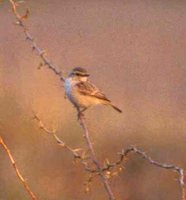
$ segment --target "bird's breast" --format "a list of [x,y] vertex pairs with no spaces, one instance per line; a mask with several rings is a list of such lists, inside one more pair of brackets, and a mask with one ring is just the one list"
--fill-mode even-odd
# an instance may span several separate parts
[[77,83],[73,81],[72,80],[71,78],[67,78],[65,81],[64,85],[66,94],[69,100],[77,107],[88,107],[94,105],[102,103],[100,102],[102,101],[98,98],[96,98],[92,96],[88,95],[84,95],[80,92],[78,90],[76,86]]
[[71,78],[67,78],[65,81],[64,86],[66,95],[71,102],[75,105],[77,104],[76,93],[75,89],[74,91],[74,86],[75,84],[72,80]]
[[73,81],[69,78],[68,77],[65,81],[64,85],[65,91],[66,94],[69,99],[70,99],[71,94],[73,85],[72,82]]

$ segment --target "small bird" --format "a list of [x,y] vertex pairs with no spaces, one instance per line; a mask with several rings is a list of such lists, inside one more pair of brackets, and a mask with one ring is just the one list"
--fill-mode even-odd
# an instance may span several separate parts
[[76,108],[77,109],[79,114],[83,114],[84,111],[91,106],[100,104],[104,105],[108,105],[115,109],[117,111],[121,113],[122,112],[119,108],[112,104],[112,102],[95,86],[87,79],[90,75],[84,68],[80,67],[75,67],[70,73],[66,79],[65,80],[64,86],[66,95],[71,102]]

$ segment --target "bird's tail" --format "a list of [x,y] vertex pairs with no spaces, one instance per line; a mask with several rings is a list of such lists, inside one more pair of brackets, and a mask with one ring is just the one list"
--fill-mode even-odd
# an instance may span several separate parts
[[112,107],[113,108],[120,113],[122,113],[122,110],[112,104],[110,104]]

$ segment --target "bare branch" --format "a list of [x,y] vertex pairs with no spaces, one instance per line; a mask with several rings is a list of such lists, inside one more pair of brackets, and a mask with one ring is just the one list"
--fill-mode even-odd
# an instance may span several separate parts
[[185,200],[185,190],[184,175],[184,171],[183,169],[172,164],[167,164],[158,162],[154,160],[144,152],[140,150],[135,147],[130,147],[132,148],[129,148],[124,151],[122,151],[120,159],[122,160],[122,157],[124,157],[128,155],[129,153],[133,152],[140,156],[141,157],[146,160],[151,164],[161,168],[172,170],[177,172],[179,176],[179,184],[181,188],[182,196],[182,200]]
[[28,29],[24,22],[24,21],[27,17],[28,19],[29,11],[27,8],[26,14],[22,16],[21,16],[17,10],[17,3],[14,2],[14,0],[9,0],[10,3],[12,7],[12,10],[14,14],[17,21],[16,24],[20,26],[22,28],[25,35],[26,41],[30,42],[32,49],[32,50],[36,52],[37,54],[41,59],[43,63],[43,65],[47,66],[50,70],[52,70],[54,74],[58,76],[60,79],[60,80],[64,82],[64,78],[61,71],[57,70],[57,67],[52,64],[50,60],[46,57],[45,50],[41,49],[37,44],[34,39],[34,38],[30,33],[28,30]]
[[6,153],[9,158],[10,162],[11,162],[14,169],[18,178],[22,183],[26,192],[27,192],[30,198],[30,199],[34,200],[38,200],[37,199],[35,195],[31,190],[29,186],[23,177],[17,166],[17,165],[9,149],[3,140],[1,136],[0,137],[0,145],[2,146]]
[[[23,19],[20,15],[17,10],[17,6],[15,2],[13,0],[9,0],[10,4],[11,2],[13,12],[17,20],[18,20],[17,23],[23,30],[27,41],[31,42],[32,50],[36,52],[40,57],[46,66],[50,69],[58,76],[60,76],[60,80],[64,81],[64,77],[63,77],[61,72],[56,70],[56,67],[53,65],[51,63],[46,57],[43,50],[40,48],[38,46],[35,42],[33,37],[32,37],[23,21]],[[99,163],[96,158],[95,153],[93,149],[92,145],[89,138],[89,133],[86,127],[86,125],[82,118],[80,123],[82,127],[85,131],[85,133],[87,144],[90,150],[92,158],[94,163],[97,167],[101,176],[104,183],[105,188],[108,193],[111,200],[113,200],[115,199],[110,187],[108,181],[101,170],[101,167]],[[74,151],[63,143],[53,132],[53,135],[59,144],[61,145],[73,153],[74,156]],[[46,130],[44,126],[40,126],[45,132],[49,133],[47,129]],[[76,152],[75,151],[75,155],[78,156],[80,155],[76,155]],[[38,119],[36,116],[35,118],[38,120]],[[88,170],[92,171],[91,169]],[[41,124],[41,121],[40,122]]]
[[38,116],[38,115],[35,114],[34,117],[34,119],[38,122],[39,126],[40,130],[41,129],[48,134],[53,135],[53,136],[57,143],[59,145],[63,148],[67,149],[70,153],[71,152],[74,157],[75,158],[82,159],[81,155],[77,153],[77,151],[73,149],[69,146],[65,144],[66,143],[62,141],[55,133],[57,131],[53,130],[52,131],[47,128],[43,123]]
[[[38,116],[39,115],[34,114],[34,119],[38,122],[39,126],[39,128],[43,130],[44,132],[53,136],[57,143],[59,145],[63,148],[67,149],[73,156],[75,160],[76,159],[80,160],[80,161],[84,166],[86,171],[92,173],[97,173],[96,170],[89,167],[88,160],[89,158],[85,156],[84,157],[85,151],[83,149],[79,148],[74,149],[69,146],[63,141],[54,133],[57,131],[53,130],[52,131],[47,128]],[[78,153],[78,152],[82,151],[82,154]]]
[[83,115],[82,115],[79,113],[78,112],[79,120],[80,124],[82,128],[84,131],[84,137],[88,148],[90,152],[91,157],[93,162],[97,168],[97,172],[99,173],[99,177],[100,176],[103,183],[106,191],[108,195],[110,200],[115,200],[115,198],[111,188],[109,184],[108,180],[104,174],[102,170],[101,166],[97,158],[92,144],[90,139],[89,132],[89,131],[86,125]]
[[149,162],[151,164],[157,167],[163,168],[169,170],[176,171],[178,173],[179,179],[179,183],[181,190],[182,200],[185,200],[185,185],[184,176],[184,172],[183,168],[181,168],[172,164],[169,164],[158,162],[154,160],[143,151],[135,147],[131,147],[124,150],[123,149],[121,153],[119,153],[120,156],[118,160],[114,163],[107,163],[107,166],[101,169],[103,171],[108,171],[117,166],[121,165],[124,160],[128,157],[130,153],[134,153],[138,155],[142,158]]

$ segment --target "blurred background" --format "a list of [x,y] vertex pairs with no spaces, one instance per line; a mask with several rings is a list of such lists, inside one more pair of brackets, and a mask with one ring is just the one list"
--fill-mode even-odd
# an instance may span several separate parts
[[[27,6],[30,10],[30,17],[26,22],[38,45],[46,51],[48,56],[56,66],[66,74],[75,66],[81,66],[87,69],[91,74],[91,81],[101,88],[112,101],[123,110],[123,114],[119,114],[109,107],[100,106],[89,109],[86,113],[87,123],[89,127],[92,140],[98,157],[102,162],[107,158],[111,161],[115,161],[118,157],[117,153],[131,145],[135,145],[143,150],[157,161],[174,164],[185,168],[186,134],[186,55],[186,2],[179,0],[133,0],[129,1],[125,0],[78,1],[72,0],[27,0],[25,4],[20,5],[20,11],[23,15]],[[64,99],[64,91],[62,83],[52,72],[44,67],[38,70],[40,60],[31,49],[29,45],[25,40],[22,30],[14,24],[15,20],[9,2],[4,0],[0,4],[0,133],[11,150],[19,168],[34,192],[43,200],[104,200],[108,199],[103,187],[98,178],[93,181],[90,193],[86,195],[84,184],[88,177],[80,163],[74,164],[72,154],[58,146],[52,136],[44,133],[33,119],[33,112],[37,113],[48,129],[56,129],[56,133],[61,139],[74,148],[85,148],[82,132],[76,119],[76,112],[68,100]],[[181,199],[181,191],[178,184],[178,176],[174,172],[154,167],[132,154],[123,171],[111,180],[111,185],[118,200],[164,200],[168,199],[175,200]],[[25,200],[29,198],[23,189],[5,153],[1,147],[0,154],[0,200]]]

